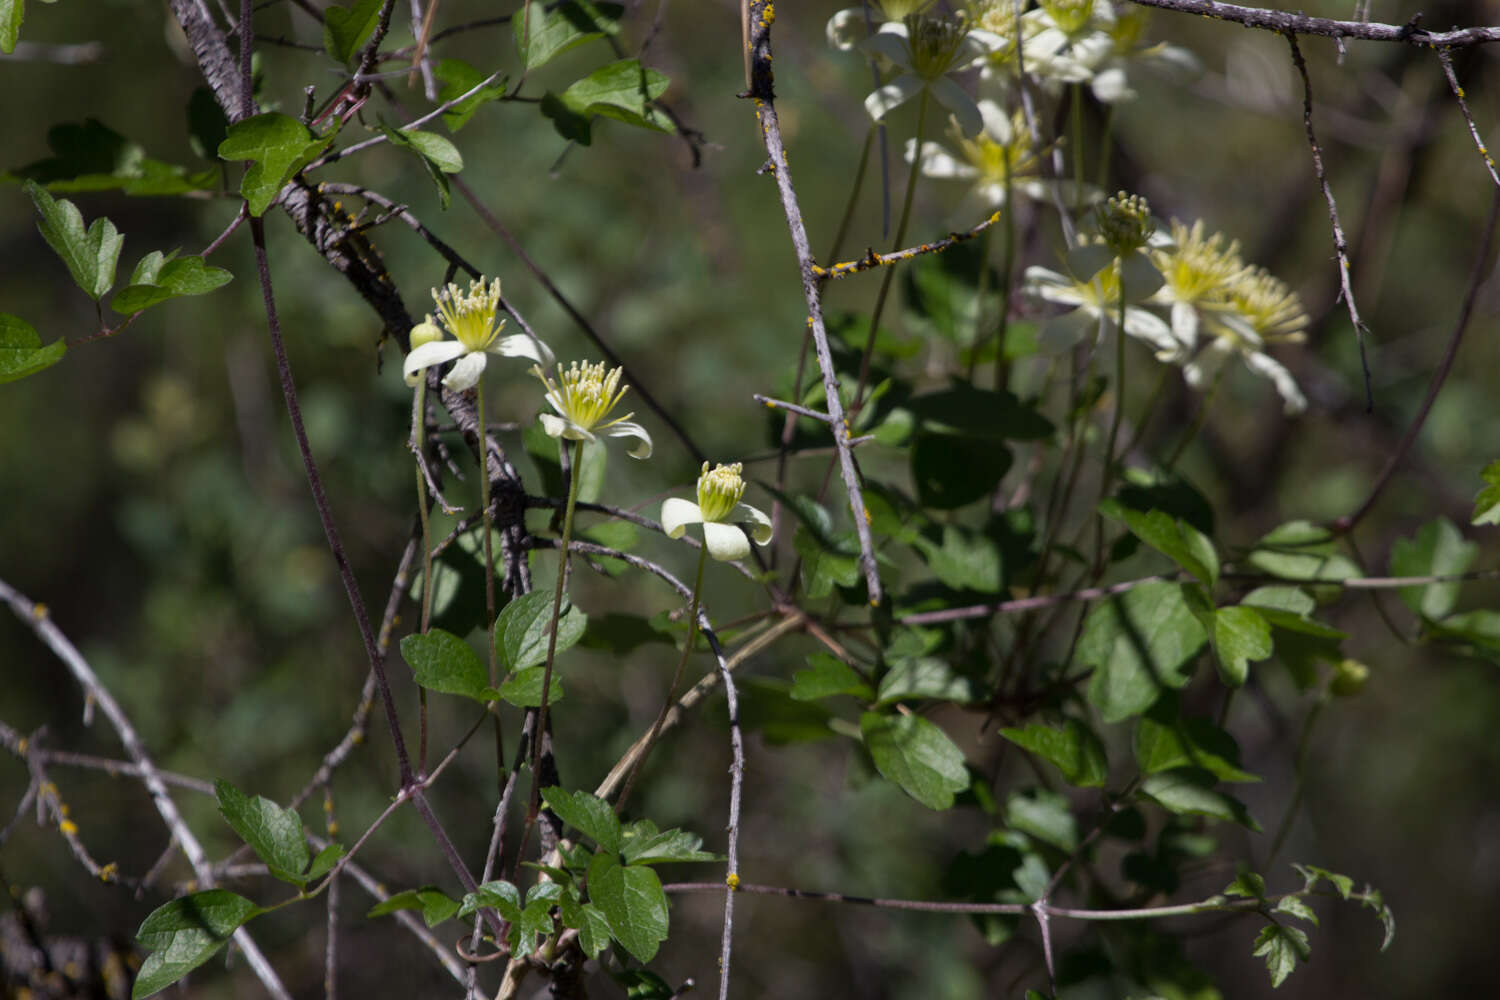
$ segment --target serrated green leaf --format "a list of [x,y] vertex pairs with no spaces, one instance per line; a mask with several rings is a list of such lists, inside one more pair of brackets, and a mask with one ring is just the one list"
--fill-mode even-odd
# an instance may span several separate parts
[[368,911],[367,916],[371,918],[382,916],[401,910],[420,910],[427,928],[434,927],[460,913],[460,904],[432,885],[404,891],[392,895]]
[[1009,827],[1066,852],[1072,852],[1078,845],[1077,823],[1066,796],[1041,788],[1012,793],[1007,800],[1005,810],[1005,822]]
[[1143,774],[1150,775],[1185,767],[1193,767],[1208,771],[1221,780],[1231,782],[1256,782],[1260,777],[1240,769],[1238,748],[1230,734],[1206,719],[1195,717],[1179,717],[1176,696],[1161,698],[1138,722],[1134,740],[1134,754]]
[[589,903],[580,903],[566,895],[560,902],[560,914],[565,926],[579,930],[579,944],[590,958],[597,957],[608,946],[611,936],[607,918],[597,907]]
[[400,648],[404,659],[412,669],[417,683],[428,690],[465,696],[483,702],[488,700],[488,670],[473,649],[459,637],[440,629],[433,629],[424,634],[411,634],[402,639]]
[[621,852],[627,864],[652,864],[674,862],[702,862],[718,860],[718,855],[701,850],[701,838],[686,831],[675,829],[660,832],[648,819],[635,822],[623,832]]
[[1393,911],[1383,901],[1382,894],[1377,890],[1367,888],[1361,900],[1362,906],[1375,911],[1383,926],[1384,934],[1380,950],[1385,951],[1392,942],[1395,932],[1395,923]]
[[300,886],[307,884],[303,874],[310,861],[301,819],[295,810],[282,808],[270,800],[260,796],[250,797],[241,792],[227,781],[217,780],[214,786],[221,816],[267,865],[273,877]]
[[1185,601],[1182,585],[1156,580],[1134,588],[1094,608],[1086,617],[1076,653],[1077,662],[1095,668],[1087,695],[1107,723],[1119,722],[1148,708],[1164,690],[1183,687],[1189,679],[1192,660],[1208,638],[1206,632]]
[[924,506],[940,510],[954,510],[989,496],[1010,468],[1014,455],[1003,442],[973,436],[929,432],[920,425],[910,447],[911,471],[919,499]]
[[1464,652],[1500,664],[1500,612],[1487,609],[1478,609],[1473,611],[1448,616],[1439,622],[1429,624],[1428,629],[1433,636],[1461,644]]
[[941,545],[925,535],[914,536],[912,543],[921,553],[936,577],[943,583],[951,588],[992,594],[1001,592],[1003,581],[1003,565],[1000,551],[994,541],[977,532],[970,532],[952,524],[941,526]]
[[1005,739],[1044,758],[1056,766],[1070,784],[1080,787],[1102,787],[1108,779],[1108,763],[1104,744],[1088,726],[1076,719],[1068,718],[1061,730],[1035,721],[1022,729],[1012,728],[1001,729],[1000,733]]
[[1274,650],[1270,626],[1266,618],[1253,608],[1244,606],[1218,608],[1213,614],[1213,628],[1210,635],[1221,679],[1226,686],[1235,687],[1243,685],[1247,678],[1249,661],[1265,660]]
[[[536,666],[512,672],[493,694],[506,702],[519,707],[538,707],[542,704],[541,695],[546,666]],[[549,685],[548,704],[557,704],[563,700],[565,693],[562,680],[555,669]]]
[[646,866],[621,866],[613,854],[602,852],[595,855],[588,865],[588,888],[590,899],[606,917],[612,935],[629,953],[642,962],[650,962],[668,933],[668,912],[666,896],[654,871]]
[[1295,968],[1299,959],[1304,961],[1310,956],[1310,947],[1306,933],[1297,928],[1270,924],[1263,927],[1256,939],[1252,955],[1265,958],[1273,989],[1280,986]]
[[1473,525],[1500,524],[1500,460],[1493,461],[1482,471],[1481,476],[1486,485],[1477,495],[1471,521]]
[[520,891],[514,884],[504,880],[494,880],[480,885],[476,891],[466,894],[455,915],[462,920],[482,908],[493,908],[505,921],[514,923],[520,919],[522,904],[522,897]]
[[1266,885],[1263,877],[1253,872],[1242,872],[1222,891],[1224,895],[1256,899],[1264,899],[1266,891]]
[[[774,745],[832,739],[836,735],[830,725],[835,716],[831,710],[816,702],[796,701],[790,698],[791,684],[780,679],[765,677],[747,677],[739,682],[740,692],[739,705],[741,726],[746,730],[758,731],[766,742]],[[721,710],[719,717],[727,725],[727,718]]]
[[215,290],[233,279],[232,272],[208,265],[199,255],[176,259],[174,249],[172,257],[164,258],[159,251],[154,251],[139,262],[129,284],[112,298],[111,307],[115,312],[128,315],[176,297],[204,294]]
[[816,652],[808,655],[809,669],[801,670],[794,674],[790,697],[798,701],[811,701],[837,695],[851,695],[866,701],[873,700],[875,695],[874,690],[853,668],[827,653]]
[[1285,579],[1301,581],[1340,581],[1363,576],[1357,565],[1347,557],[1335,551],[1336,539],[1332,532],[1325,528],[1306,521],[1293,521],[1279,526],[1261,539],[1248,557],[1249,564],[1265,573]]
[[370,37],[378,22],[383,0],[353,0],[348,7],[333,5],[324,10],[324,48],[336,62],[347,65]]
[[618,32],[618,18],[624,7],[610,3],[591,3],[586,0],[567,0],[548,12],[544,4],[533,0],[527,7],[527,14],[519,12],[512,15],[514,40],[523,65],[529,70],[540,66],[560,54],[594,39]]
[[1273,585],[1255,588],[1240,601],[1242,605],[1255,607],[1262,610],[1280,610],[1298,617],[1306,617],[1316,609],[1316,601],[1305,591],[1298,587],[1283,585]]
[[617,853],[622,849],[622,829],[612,807],[606,802],[584,791],[570,792],[555,786],[543,790],[542,795],[548,806],[566,823],[595,841],[604,852]]
[[249,900],[223,889],[215,889],[191,894],[172,901],[156,909],[143,921],[136,935],[138,942],[152,952],[141,966],[132,989],[132,1000],[141,1000],[169,986],[206,961],[226,943],[237,928],[264,911]]
[[0,313],[0,383],[14,381],[42,371],[61,360],[67,349],[67,343],[61,338],[43,348],[38,332],[21,318],[8,314]]
[[834,587],[854,587],[861,579],[858,555],[844,550],[849,547],[841,543],[835,548],[820,540],[804,525],[797,530],[793,540],[794,548],[802,558],[801,580],[809,598],[820,598],[832,593]]
[[913,657],[893,662],[880,684],[877,699],[881,706],[908,699],[932,699],[967,704],[980,700],[981,694],[973,679],[956,673],[948,661],[939,657]]
[[1305,880],[1304,891],[1311,890],[1322,880],[1326,880],[1332,884],[1342,899],[1346,900],[1350,898],[1354,884],[1353,879],[1348,876],[1332,872],[1317,866],[1294,863],[1293,866]]
[[[1467,572],[1479,551],[1478,545],[1465,540],[1457,527],[1445,517],[1424,524],[1413,539],[1397,539],[1393,546],[1390,561],[1390,575],[1401,577],[1454,576]],[[1429,620],[1441,619],[1451,613],[1457,602],[1461,586],[1458,580],[1398,589],[1399,597],[1411,610]]]
[[261,216],[294,175],[330,146],[335,137],[332,132],[319,138],[304,124],[284,114],[269,112],[233,123],[217,151],[221,158],[231,161],[252,161],[241,182],[240,192],[253,216]]
[[1216,780],[1211,773],[1194,768],[1186,768],[1151,775],[1142,782],[1141,793],[1174,814],[1202,815],[1238,823],[1256,831],[1262,829],[1240,801],[1213,788]]
[[393,146],[411,151],[417,155],[438,190],[443,208],[447,209],[450,199],[450,185],[445,175],[460,172],[463,168],[463,157],[451,141],[435,133],[416,130],[400,130],[381,123],[379,129]]
[[321,878],[330,872],[334,867],[346,854],[346,848],[341,844],[335,842],[329,844],[318,852],[312,859],[305,877],[309,883]]
[[538,937],[550,936],[554,930],[553,919],[551,913],[554,903],[552,899],[543,898],[527,904],[522,910],[519,919],[512,923],[509,940],[513,953],[518,956],[530,955],[536,948]]
[[935,810],[945,810],[952,807],[955,793],[969,787],[970,778],[962,752],[939,726],[918,715],[863,713],[859,726],[865,743],[878,770],[923,805]]
[[1276,905],[1274,912],[1284,913],[1301,920],[1309,922],[1316,926],[1320,923],[1314,911],[1299,896],[1285,896]]
[[654,643],[672,643],[670,637],[652,626],[651,622],[641,616],[614,613],[590,617],[586,631],[579,643],[585,648],[605,650],[622,656],[644,645]]
[[[546,663],[554,594],[535,591],[512,600],[501,612],[495,622],[495,646],[499,664],[511,672]],[[560,612],[554,653],[560,653],[576,644],[582,636],[587,626],[587,616],[564,597]]]
[[105,294],[114,283],[115,271],[124,238],[107,218],[99,217],[85,229],[81,212],[72,202],[65,199],[55,199],[35,181],[28,181],[23,185],[35,204],[41,218],[38,227],[45,240],[63,261],[77,285],[97,301]]
[[635,126],[663,132],[675,131],[670,121],[650,107],[649,103],[666,91],[669,79],[657,70],[642,67],[637,59],[625,59],[604,66],[572,84],[559,98],[561,105],[576,115],[584,117],[602,116]]
[[8,55],[13,53],[18,40],[20,27],[24,19],[24,0],[0,0],[0,51]]
[[1219,572],[1219,560],[1211,540],[1191,524],[1158,510],[1143,512],[1132,509],[1115,500],[1107,500],[1098,507],[1101,513],[1124,524],[1136,537],[1165,555],[1183,569],[1190,573],[1211,590],[1216,586]]
[[443,113],[444,125],[455,134],[467,124],[480,107],[501,97],[505,92],[507,77],[503,74],[497,74],[491,83],[484,82],[491,78],[468,63],[458,59],[443,59],[436,65],[435,74],[444,83],[438,94],[443,104],[454,100],[465,94],[470,94]]

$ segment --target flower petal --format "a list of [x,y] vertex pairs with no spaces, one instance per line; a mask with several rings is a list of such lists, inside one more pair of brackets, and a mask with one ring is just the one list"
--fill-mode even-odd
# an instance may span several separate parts
[[704,522],[701,509],[696,503],[680,498],[669,498],[663,502],[661,510],[661,520],[662,528],[669,538],[676,539],[682,536],[687,525]]
[[974,136],[984,129],[984,121],[977,103],[966,91],[951,79],[945,76],[929,82],[930,92],[937,101],[951,112],[965,135]]
[[730,516],[730,520],[735,523],[748,526],[751,535],[756,544],[764,546],[770,542],[772,535],[772,523],[770,517],[756,507],[739,502],[734,509]]
[[1178,301],[1173,303],[1171,310],[1171,322],[1173,334],[1187,350],[1191,351],[1196,346],[1199,327],[1199,315],[1195,306],[1190,303]]
[[541,413],[538,418],[542,425],[546,434],[551,437],[579,441],[591,441],[596,439],[593,434],[584,430],[565,418],[551,414]]
[[750,553],[750,542],[745,533],[739,526],[722,523],[706,522],[703,525],[705,544],[711,556],[720,561],[738,561]]
[[653,442],[648,432],[639,424],[627,421],[621,421],[601,430],[603,434],[609,437],[634,437],[639,439],[639,443],[627,451],[630,456],[637,459],[646,459],[651,456],[653,449]]
[[482,350],[466,354],[455,363],[443,381],[443,385],[456,392],[463,392],[474,386],[479,380],[486,366],[488,356]]
[[[919,169],[925,176],[942,179],[968,179],[978,176],[978,170],[970,164],[959,161],[940,145],[934,142],[924,142],[921,149]],[[908,139],[906,146],[905,159],[911,163],[915,156],[916,139]]]
[[455,340],[445,340],[424,344],[414,349],[407,355],[403,364],[403,375],[408,385],[415,386],[417,379],[417,373],[433,365],[444,363],[465,353],[463,345]]
[[890,111],[909,100],[922,89],[923,81],[913,73],[906,73],[891,83],[881,87],[871,93],[865,98],[864,105],[872,119],[879,121]]
[[1284,412],[1288,415],[1298,415],[1307,409],[1307,402],[1291,373],[1281,364],[1265,353],[1253,352],[1245,356],[1246,365],[1253,371],[1272,380],[1284,403]]
[[851,7],[837,12],[827,21],[826,34],[830,46],[837,50],[846,51],[852,48],[867,36],[869,30],[864,11],[859,7]]
[[1138,307],[1127,307],[1125,315],[1124,329],[1127,334],[1147,342],[1156,351],[1158,359],[1167,362],[1175,362],[1181,359],[1185,353],[1183,347],[1173,335],[1170,327],[1159,317]]
[[525,357],[538,363],[545,369],[551,369],[555,364],[555,355],[543,341],[526,334],[522,333],[506,337],[499,340],[486,349],[488,353],[509,357]]

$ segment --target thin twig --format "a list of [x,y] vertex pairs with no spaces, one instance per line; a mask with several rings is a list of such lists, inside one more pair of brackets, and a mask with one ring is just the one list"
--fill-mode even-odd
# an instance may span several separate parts
[[1448,47],[1438,47],[1436,51],[1445,76],[1458,103],[1472,138],[1489,175],[1496,186],[1500,188],[1500,177],[1497,173],[1496,163],[1480,135],[1467,103],[1464,89],[1460,86],[1453,69],[1451,53]]
[[1295,34],[1437,46],[1459,47],[1500,41],[1500,27],[1476,27],[1443,32],[1429,32],[1417,26],[1416,18],[1403,25],[1398,25],[1309,17],[1301,14],[1204,0],[1131,0],[1139,5],[1199,15],[1283,34],[1290,32]]

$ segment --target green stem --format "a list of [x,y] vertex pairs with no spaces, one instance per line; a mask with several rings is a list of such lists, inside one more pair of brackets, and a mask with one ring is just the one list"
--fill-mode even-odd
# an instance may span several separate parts
[[[422,536],[423,566],[423,584],[422,607],[419,632],[426,633],[430,626],[434,582],[429,509],[427,501],[427,486],[422,466],[426,440],[425,401],[426,382],[424,378],[418,382],[414,394],[413,420],[411,444],[414,454],[414,470],[418,495],[418,507]],[[427,743],[427,693],[425,688],[419,686],[419,728],[418,773],[425,774]]]
[[[536,728],[533,733],[531,757],[533,772],[533,813],[539,800],[540,788],[540,757],[543,734],[546,729],[551,679],[554,665],[558,628],[569,565],[570,546],[580,479],[581,447],[574,451],[562,532],[558,573],[554,594],[544,671]],[[565,460],[568,447],[566,439],[559,438],[559,447]]]
[[1082,92],[1080,84],[1073,84],[1071,88],[1070,115],[1070,129],[1072,136],[1072,155],[1074,170],[1075,189],[1072,207],[1075,211],[1080,203],[1084,182]]
[[[1108,497],[1115,470],[1115,451],[1125,405],[1126,354],[1124,329],[1126,306],[1123,271],[1125,261],[1116,257],[1116,265],[1121,269],[1120,290],[1115,341],[1116,385],[1115,393],[1116,399],[1105,448],[1098,495],[1098,502],[1102,504]],[[1103,556],[1104,546],[1104,520],[1102,515],[1096,515],[1096,540],[1093,573],[1095,579],[1101,576],[1104,568]]]
[[698,631],[700,598],[708,551],[706,540],[701,548],[689,612],[690,626],[688,636],[671,683],[667,697],[627,778],[622,791],[614,806],[617,816],[621,811],[633,788],[646,759],[656,741],[674,702]]
[[1187,431],[1174,449],[1164,465],[1164,471],[1170,471],[1191,442],[1195,439],[1205,423],[1212,403],[1215,397],[1223,375],[1221,370],[1205,394],[1202,404],[1197,415]]
[[[917,177],[920,173],[921,153],[927,114],[928,92],[924,87],[920,94],[915,144],[915,157],[910,169],[901,213],[891,251],[902,249],[913,203]],[[851,418],[859,410],[867,383],[870,363],[879,323],[895,272],[894,267],[886,267],[881,285],[872,314],[868,339],[863,351],[853,405],[849,408]]]
[[494,645],[494,624],[496,616],[492,543],[492,521],[490,495],[490,483],[487,460],[488,454],[485,405],[482,378],[476,385],[476,402],[480,459],[480,485],[483,527],[483,548],[485,560],[486,614],[489,675],[491,686],[499,686],[498,667]]

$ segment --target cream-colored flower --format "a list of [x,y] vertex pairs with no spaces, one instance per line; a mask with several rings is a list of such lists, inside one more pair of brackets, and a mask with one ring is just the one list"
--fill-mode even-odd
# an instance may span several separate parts
[[[919,168],[925,176],[941,179],[966,180],[972,184],[972,193],[986,211],[1006,203],[1007,190],[1037,200],[1046,199],[1047,193],[1036,151],[1030,139],[1023,113],[1018,111],[1008,116],[994,101],[982,100],[978,104],[984,126],[973,138],[968,138],[954,120],[951,140],[957,156],[937,142],[922,144]],[[909,163],[916,158],[916,140],[907,142],[906,158]]]
[[652,452],[652,438],[642,426],[629,420],[633,413],[607,419],[629,388],[620,384],[622,368],[606,371],[603,362],[595,364],[573,362],[566,371],[558,364],[556,381],[548,377],[538,365],[531,370],[546,386],[546,399],[557,414],[542,413],[538,416],[548,436],[570,440],[593,441],[599,435],[610,437],[635,437],[639,442],[627,453],[638,459],[649,458]]
[[965,16],[943,17],[925,14],[910,14],[902,22],[887,22],[861,44],[861,48],[884,57],[902,71],[891,81],[866,96],[865,106],[872,119],[881,120],[889,112],[925,90],[954,116],[965,135],[973,135],[983,128],[983,120],[975,100],[948,75],[973,66],[1001,40],[987,32],[973,28]]
[[[1122,260],[1112,258],[1086,280],[1037,266],[1027,267],[1022,290],[1032,298],[1070,307],[1070,311],[1045,322],[1040,336],[1044,349],[1056,353],[1070,348],[1102,329],[1106,335],[1115,327],[1120,315],[1122,262],[1125,276],[1124,333],[1148,344],[1163,362],[1176,362],[1185,355],[1184,346],[1173,335],[1172,329],[1158,316],[1130,302],[1139,300],[1159,277],[1141,254],[1135,253]],[[1085,255],[1075,252],[1072,256],[1080,259]]]
[[499,336],[506,322],[497,315],[501,304],[500,283],[498,278],[488,285],[481,278],[472,282],[466,295],[455,283],[432,291],[441,326],[457,339],[449,341],[433,334],[441,329],[430,314],[412,330],[413,348],[403,364],[403,375],[408,385],[415,386],[427,367],[459,359],[442,381],[447,388],[461,392],[473,387],[482,375],[489,355],[528,358],[543,365],[551,365],[554,359],[551,350],[538,339],[526,334],[518,334],[503,338]]
[[689,524],[703,524],[705,546],[712,557],[721,561],[737,561],[749,554],[751,537],[760,546],[771,541],[772,527],[770,519],[764,512],[741,501],[745,488],[741,464],[726,465],[720,464],[711,470],[705,461],[696,485],[697,503],[678,498],[670,498],[663,502],[661,514],[662,528],[671,539],[681,538]]
[[1151,255],[1165,282],[1153,297],[1153,302],[1170,307],[1173,334],[1190,350],[1196,346],[1201,317],[1230,308],[1229,291],[1245,270],[1245,265],[1239,254],[1239,241],[1227,241],[1219,232],[1206,236],[1202,220],[1197,221],[1190,227],[1174,219],[1171,224],[1172,248],[1152,250]]
[[1263,350],[1268,343],[1304,341],[1308,318],[1297,295],[1282,281],[1260,267],[1251,267],[1241,272],[1228,290],[1229,309],[1212,314],[1205,325],[1215,338],[1195,357],[1184,366],[1184,376],[1191,386],[1201,389],[1213,383],[1231,357],[1239,356],[1251,371],[1272,381],[1283,401],[1284,411],[1291,416],[1306,410],[1307,402],[1290,371]]

